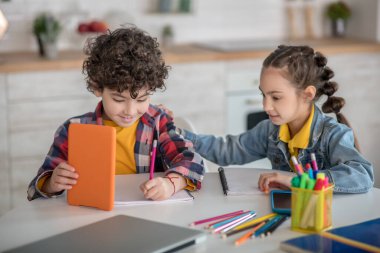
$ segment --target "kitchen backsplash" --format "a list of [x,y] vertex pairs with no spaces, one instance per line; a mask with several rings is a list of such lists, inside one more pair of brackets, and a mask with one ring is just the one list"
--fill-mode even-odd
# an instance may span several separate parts
[[[220,40],[269,39],[278,39],[287,37],[289,33],[289,3],[311,3],[313,7],[313,28],[315,37],[322,37],[329,33],[328,25],[323,17],[323,12],[327,2],[331,2],[332,0],[232,0],[188,0],[183,2],[190,3],[190,11],[186,13],[157,13],[153,11],[158,9],[159,3],[167,2],[177,6],[182,0],[110,0],[104,1],[91,0],[0,0],[0,7],[9,21],[9,28],[5,35],[0,41],[0,52],[17,51],[37,51],[37,44],[32,32],[32,23],[37,14],[48,11],[58,17],[64,27],[60,36],[58,46],[60,50],[69,49],[81,50],[87,36],[79,35],[77,31],[78,24],[83,21],[94,20],[103,20],[109,23],[111,29],[118,27],[120,24],[133,23],[160,39],[161,29],[166,25],[170,25],[174,33],[174,43],[202,42]],[[301,11],[295,16],[298,25],[304,22]],[[367,3],[378,0],[362,0]],[[353,0],[348,0],[352,4],[356,2]],[[297,25],[296,29],[304,29]]]

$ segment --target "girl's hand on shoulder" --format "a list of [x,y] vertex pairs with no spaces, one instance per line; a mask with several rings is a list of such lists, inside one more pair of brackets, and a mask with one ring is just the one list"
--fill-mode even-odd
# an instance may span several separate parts
[[62,162],[54,169],[52,174],[50,178],[47,179],[42,188],[42,191],[46,193],[56,193],[65,190],[71,189],[73,185],[75,185],[79,176],[75,171],[75,168],[71,166],[65,162]]
[[145,198],[155,200],[164,200],[169,198],[173,195],[175,190],[174,187],[169,178],[163,177],[157,177],[155,178],[147,181],[140,185],[140,188],[143,193],[145,197]]
[[284,174],[278,172],[274,172],[272,173],[265,173],[261,174],[258,182],[258,186],[260,190],[266,193],[268,193],[271,187],[272,188],[277,188],[286,190],[290,190],[292,177],[293,176]]
[[160,104],[156,106],[159,107],[161,109],[172,118],[174,118],[174,112],[168,108],[164,105],[163,104]]

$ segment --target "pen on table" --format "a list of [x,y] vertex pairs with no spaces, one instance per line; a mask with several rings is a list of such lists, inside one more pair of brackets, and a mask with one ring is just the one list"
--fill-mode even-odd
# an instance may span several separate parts
[[264,226],[265,222],[261,222],[261,223],[255,225],[255,227],[247,233],[241,237],[239,238],[235,241],[235,245],[238,246],[242,244],[247,240],[250,239],[253,234],[254,233],[260,228],[263,226]]
[[156,154],[157,146],[157,140],[153,140],[152,152],[151,156],[150,167],[150,173],[149,178],[150,180],[153,179],[154,175],[155,163]]
[[267,236],[271,234],[283,223],[287,220],[288,216],[285,215],[283,216],[265,232],[265,236]]
[[218,170],[220,178],[223,191],[224,195],[227,195],[228,193],[228,187],[226,178],[225,174],[224,169],[223,167],[219,167]]

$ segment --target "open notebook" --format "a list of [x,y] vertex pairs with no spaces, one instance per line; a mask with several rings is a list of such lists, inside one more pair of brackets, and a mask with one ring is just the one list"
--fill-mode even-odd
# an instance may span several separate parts
[[[154,201],[146,199],[143,194],[139,187],[141,183],[149,180],[149,173],[141,174],[117,175],[115,178],[115,200],[114,204],[117,206],[124,206],[154,204],[159,204],[177,202],[191,201],[193,198],[190,193],[185,190],[180,191],[175,194],[170,198],[166,200],[160,201]],[[163,173],[155,173],[154,177],[163,176]]]
[[106,252],[119,253],[117,252],[146,253],[175,252],[181,249],[195,244],[205,240],[207,235],[202,231],[148,220],[124,215],[118,215],[73,230],[55,235],[5,252],[19,253],[23,252],[27,253],[34,252],[42,253],[46,252],[63,253],[85,252],[92,253],[102,253]]
[[[245,195],[258,194],[262,194],[258,187],[258,181],[260,174],[265,173],[269,173],[274,172],[270,169],[248,168],[229,167],[227,168],[220,167],[218,170],[220,178],[223,191],[225,195]],[[288,173],[286,172],[280,172],[283,173]],[[293,175],[293,173],[289,173]]]

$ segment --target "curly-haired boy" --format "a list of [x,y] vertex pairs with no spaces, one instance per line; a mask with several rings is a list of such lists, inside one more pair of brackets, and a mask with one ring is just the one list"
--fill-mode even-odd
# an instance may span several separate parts
[[149,153],[154,139],[158,140],[156,171],[165,171],[165,177],[157,177],[144,183],[140,187],[146,198],[157,200],[167,199],[176,192],[183,189],[195,190],[200,189],[204,171],[203,162],[200,156],[192,151],[192,145],[175,132],[175,127],[170,117],[160,109],[150,104],[150,95],[158,89],[165,89],[164,79],[168,76],[168,67],[162,58],[157,40],[135,27],[129,27],[115,30],[101,35],[89,42],[85,50],[87,57],[83,64],[83,72],[86,77],[87,89],[101,99],[94,112],[71,118],[58,128],[52,146],[36,176],[30,183],[28,191],[28,199],[32,200],[39,197],[48,197],[60,195],[65,190],[71,189],[76,183],[78,176],[74,168],[67,163],[68,145],[68,128],[71,123],[94,124],[112,126],[116,128],[117,135],[116,146],[116,174],[144,173],[149,171]]

